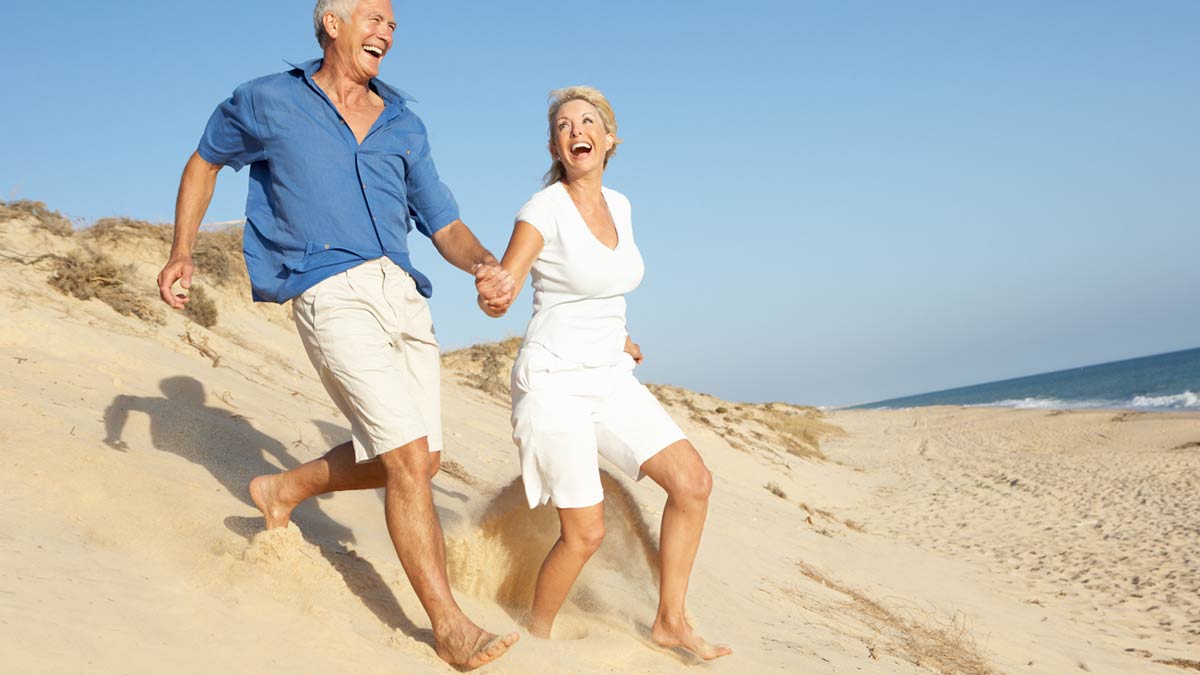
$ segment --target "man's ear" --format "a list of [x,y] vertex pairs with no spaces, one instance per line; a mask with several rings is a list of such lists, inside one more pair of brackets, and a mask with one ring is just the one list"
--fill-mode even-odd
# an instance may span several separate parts
[[322,18],[324,29],[330,39],[335,39],[337,36],[337,32],[340,25],[340,20],[334,12],[326,12]]

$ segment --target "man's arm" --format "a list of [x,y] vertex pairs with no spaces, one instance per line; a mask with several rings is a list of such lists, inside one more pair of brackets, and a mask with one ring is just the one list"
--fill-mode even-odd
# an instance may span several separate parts
[[475,276],[475,283],[480,296],[488,305],[497,310],[506,309],[511,304],[514,285],[511,275],[501,267],[495,256],[484,247],[466,225],[460,220],[456,220],[432,234],[432,242],[441,255],[451,264]]
[[157,280],[162,300],[175,309],[182,309],[189,298],[182,294],[173,294],[172,287],[177,280],[185,291],[190,288],[194,267],[191,256],[202,219],[210,203],[221,166],[210,163],[194,152],[183,170],[176,205],[174,238],[168,262],[158,276]]

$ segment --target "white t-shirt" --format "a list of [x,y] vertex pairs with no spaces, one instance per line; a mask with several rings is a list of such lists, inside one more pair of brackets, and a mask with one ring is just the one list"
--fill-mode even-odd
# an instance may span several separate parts
[[588,227],[562,183],[558,182],[533,195],[519,212],[515,220],[528,222],[540,232],[545,245],[531,268],[534,312],[525,335],[523,345],[543,348],[563,360],[583,366],[608,366],[620,362],[627,336],[624,295],[637,287],[644,275],[644,264],[633,238],[630,201],[620,193],[602,186],[602,193],[616,226],[618,241],[616,249],[610,249],[599,241]]

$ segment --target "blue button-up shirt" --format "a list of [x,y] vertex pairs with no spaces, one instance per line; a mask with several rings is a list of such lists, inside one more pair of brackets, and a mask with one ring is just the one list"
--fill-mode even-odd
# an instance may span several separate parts
[[251,166],[243,249],[255,301],[285,302],[331,276],[368,260],[387,256],[411,275],[423,297],[431,296],[431,281],[412,267],[406,237],[413,225],[427,237],[459,218],[459,209],[448,187],[440,180],[432,160],[425,126],[406,105],[406,95],[375,79],[369,85],[385,101],[385,108],[361,144],[325,93],[311,78],[321,67],[320,59],[240,85],[212,114],[196,152],[206,161],[239,169]]

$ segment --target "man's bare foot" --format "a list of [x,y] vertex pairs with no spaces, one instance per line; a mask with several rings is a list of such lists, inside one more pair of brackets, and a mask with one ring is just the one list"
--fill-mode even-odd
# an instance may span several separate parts
[[696,635],[691,626],[684,621],[681,628],[675,629],[668,628],[664,620],[658,619],[652,630],[652,637],[658,645],[668,648],[680,648],[688,651],[706,660],[710,660],[729,655],[733,653],[731,648],[725,645],[712,645]]
[[276,474],[257,476],[249,483],[249,489],[252,499],[259,510],[263,513],[266,523],[266,529],[286,528],[290,521],[290,514],[295,506],[284,503],[279,494],[280,488],[280,476]]
[[499,636],[484,631],[468,621],[464,629],[441,636],[435,635],[435,650],[438,656],[449,664],[463,671],[473,670],[502,656],[519,638],[519,634],[514,632],[504,636]]

